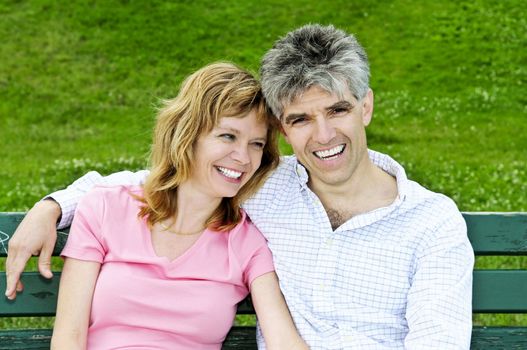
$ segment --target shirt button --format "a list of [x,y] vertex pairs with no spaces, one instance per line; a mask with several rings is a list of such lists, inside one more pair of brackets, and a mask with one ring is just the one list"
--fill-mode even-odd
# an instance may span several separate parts
[[298,176],[301,176],[302,174],[302,169],[300,165],[297,165],[296,168],[296,172]]
[[326,245],[328,246],[332,246],[333,242],[333,240],[334,239],[330,238],[326,240]]

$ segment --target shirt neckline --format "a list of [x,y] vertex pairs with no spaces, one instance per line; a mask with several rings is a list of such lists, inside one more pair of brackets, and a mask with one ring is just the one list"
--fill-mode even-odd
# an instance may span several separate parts
[[147,223],[144,217],[141,221],[141,230],[147,243],[147,248],[148,252],[153,258],[161,260],[168,265],[177,265],[182,261],[186,260],[192,256],[196,250],[197,250],[206,242],[207,238],[211,233],[209,229],[205,228],[196,241],[182,253],[182,254],[171,260],[171,259],[165,256],[161,256],[157,254],[154,248],[152,238],[152,232]]
[[[405,170],[399,163],[389,156],[385,154],[372,150],[368,149],[368,156],[373,163],[382,170],[396,178],[398,195],[394,203],[399,202],[404,200],[408,194],[408,179]],[[306,169],[298,160],[296,156],[291,156],[294,160],[293,166],[294,165],[296,177],[300,185],[303,190],[308,189],[307,183],[309,179],[309,175]]]

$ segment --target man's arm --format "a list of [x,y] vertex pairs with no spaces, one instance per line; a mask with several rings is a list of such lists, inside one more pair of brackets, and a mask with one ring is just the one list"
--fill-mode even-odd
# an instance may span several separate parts
[[90,172],[77,180],[65,189],[53,193],[44,200],[39,202],[30,210],[17,228],[8,245],[8,256],[6,262],[6,297],[11,300],[16,298],[16,293],[23,291],[23,285],[20,280],[20,276],[32,255],[39,255],[38,267],[41,275],[47,278],[52,278],[50,267],[51,257],[57,236],[56,231],[57,223],[60,217],[59,228],[68,227],[71,223],[77,204],[82,196],[97,185],[142,184],[149,172],[144,170],[133,173],[128,171],[115,173],[105,177],[96,172]]
[[60,206],[54,200],[44,200],[36,203],[28,212],[23,220],[17,228],[13,236],[8,243],[8,254],[6,262],[6,290],[5,294],[7,298],[12,300],[16,298],[16,293],[23,291],[23,285],[20,279],[20,275],[24,269],[25,265],[32,255],[39,255],[38,266],[41,275],[47,278],[51,278],[52,274],[50,269],[51,257],[56,240],[56,224],[60,215]]
[[58,229],[70,226],[73,219],[73,217],[77,204],[84,194],[85,194],[97,185],[139,185],[143,183],[149,172],[145,170],[136,172],[125,171],[114,173],[104,177],[97,172],[91,171],[75,181],[65,189],[57,191],[47,196],[47,198],[52,198],[60,205],[62,215],[59,223],[58,224]]
[[455,211],[439,225],[428,241],[427,245],[418,255],[416,268],[408,298],[406,317],[408,322],[409,332],[405,340],[405,349],[469,349],[472,329],[472,274],[474,262],[474,254],[466,233],[466,225],[460,213]]

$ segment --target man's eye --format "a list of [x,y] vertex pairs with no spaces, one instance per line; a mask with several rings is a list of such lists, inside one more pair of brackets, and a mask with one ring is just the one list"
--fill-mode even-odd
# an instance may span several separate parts
[[297,118],[291,121],[291,125],[298,125],[306,121],[308,119],[301,117],[303,118]]
[[349,112],[349,109],[345,108],[335,108],[337,109],[333,109],[332,114],[337,115],[345,114]]

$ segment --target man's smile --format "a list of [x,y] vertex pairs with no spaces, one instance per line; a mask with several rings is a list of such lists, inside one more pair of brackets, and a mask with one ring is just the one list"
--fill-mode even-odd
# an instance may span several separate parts
[[342,154],[345,148],[345,144],[341,144],[326,150],[312,152],[318,158],[322,160],[331,160],[336,158],[341,154]]

